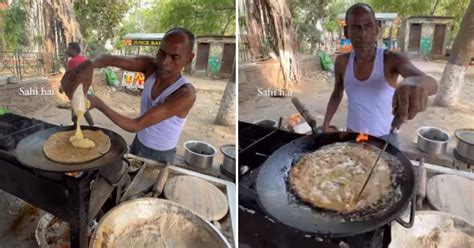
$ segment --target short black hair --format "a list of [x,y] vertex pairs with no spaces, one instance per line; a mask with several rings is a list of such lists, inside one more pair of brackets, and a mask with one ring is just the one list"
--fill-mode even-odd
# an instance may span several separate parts
[[169,35],[178,33],[180,34],[184,34],[188,39],[190,47],[190,51],[193,51],[195,41],[195,37],[193,33],[189,30],[185,28],[181,27],[177,27],[171,29],[166,32],[163,38],[164,41]]
[[348,18],[350,14],[351,14],[354,9],[361,7],[365,7],[369,9],[373,18],[374,22],[376,21],[375,14],[375,13],[372,7],[369,5],[365,3],[357,3],[353,5],[346,11],[345,20],[347,26],[348,20]]
[[68,48],[76,52],[77,52],[78,55],[81,51],[81,49],[79,43],[75,42],[72,42],[68,44]]

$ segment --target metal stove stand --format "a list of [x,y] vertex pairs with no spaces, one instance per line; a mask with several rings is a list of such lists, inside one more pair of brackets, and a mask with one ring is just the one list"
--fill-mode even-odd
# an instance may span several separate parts
[[[12,194],[36,207],[40,208],[69,223],[70,227],[70,237],[71,247],[76,248],[88,247],[88,225],[97,214],[117,186],[124,184],[127,180],[127,166],[120,160],[104,166],[100,169],[80,172],[75,176],[70,176],[63,173],[50,172],[34,169],[23,165],[18,161],[12,148],[23,138],[30,134],[53,125],[19,116],[9,115],[0,117],[0,125],[9,128],[10,133],[6,133],[4,129],[0,131],[0,139],[9,141],[9,146],[0,148],[0,189]],[[21,128],[17,128],[19,123],[23,123]],[[10,123],[17,123],[12,128]]]

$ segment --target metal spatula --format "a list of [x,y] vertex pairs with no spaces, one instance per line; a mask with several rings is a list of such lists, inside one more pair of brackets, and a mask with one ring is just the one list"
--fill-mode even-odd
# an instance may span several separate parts
[[390,129],[390,133],[382,150],[379,154],[366,180],[364,184],[357,197],[355,202],[358,202],[359,199],[364,190],[374,171],[378,162],[382,155],[385,151],[394,133],[396,133],[396,129],[397,128],[393,127]]

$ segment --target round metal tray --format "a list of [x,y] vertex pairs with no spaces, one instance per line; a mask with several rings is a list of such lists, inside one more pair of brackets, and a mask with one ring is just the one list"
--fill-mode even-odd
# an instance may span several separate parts
[[[229,243],[218,229],[200,216],[193,212],[176,203],[166,200],[154,198],[141,198],[125,202],[114,208],[105,215],[98,225],[91,238],[90,247],[95,248],[117,247],[118,243],[124,247],[184,247],[232,247]],[[126,245],[123,243],[131,243]]]

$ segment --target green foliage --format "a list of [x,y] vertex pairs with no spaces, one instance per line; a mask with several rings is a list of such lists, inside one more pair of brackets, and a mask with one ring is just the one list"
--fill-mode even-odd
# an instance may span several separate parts
[[[158,17],[158,13],[156,8],[141,8],[140,6],[136,6],[131,10],[130,10],[126,18],[122,19],[120,30],[113,43],[114,49],[118,50],[127,49],[131,48],[124,45],[124,36],[129,33],[161,33],[163,32],[156,23]],[[157,51],[155,47],[140,47],[140,54],[151,54]]]
[[27,13],[25,10],[25,2],[21,0],[17,0],[12,2],[8,9],[4,11],[1,11],[1,19],[3,20],[0,24],[0,32],[4,47],[5,50],[15,50],[20,49],[23,47],[28,46],[29,42],[28,38],[27,25],[28,18]]
[[453,27],[448,43],[450,44],[454,41],[454,37],[456,36],[459,31],[462,20],[462,19],[469,4],[469,0],[457,0],[456,3],[453,3],[453,0],[440,0],[440,5],[436,10],[435,14],[438,15],[451,16],[455,18],[453,22]]
[[235,21],[235,1],[231,0],[163,0],[155,2],[150,8],[138,8],[130,12],[130,14],[123,22],[121,33],[123,35],[127,33],[165,33],[168,29],[179,26],[187,28],[192,31],[195,35],[234,35],[236,26]]
[[37,34],[34,35],[33,38],[35,44],[37,44],[41,46],[43,44],[44,38],[42,34],[37,33]]
[[336,31],[338,27],[337,22],[337,15],[345,10],[346,6],[346,2],[342,0],[294,0],[290,2],[290,7],[297,32],[298,39],[304,48],[309,45],[311,54],[315,44],[322,41],[322,32],[316,28],[318,21],[323,29],[331,32]]
[[10,113],[10,112],[7,108],[3,107],[0,107],[0,116],[6,114],[6,113]]
[[81,32],[88,44],[89,53],[97,53],[105,50],[105,44],[107,40],[116,37],[120,30],[120,22],[129,8],[127,1],[113,1],[91,0],[86,1],[79,1],[75,2],[74,7],[75,16],[80,25]]
[[399,13],[402,17],[406,17],[418,15],[430,15],[432,14],[438,16],[449,16],[454,17],[453,24],[453,28],[450,34],[450,40],[453,40],[456,34],[458,33],[463,16],[468,6],[470,0],[393,0],[389,1],[383,0],[366,0],[364,1],[372,6],[376,12],[392,12]]
[[316,23],[323,20],[329,16],[327,9],[323,7],[328,4],[329,0],[319,0],[315,1],[307,0],[295,0],[290,3],[290,7],[295,26],[297,33],[298,40],[300,44],[300,50],[305,50],[304,48],[308,45],[313,49],[314,44],[320,41],[322,35],[321,31],[316,28]]
[[235,0],[161,0],[152,8],[154,13],[159,13],[158,18],[153,18],[149,24],[153,25],[160,28],[162,32],[174,27],[181,26],[189,29],[196,35],[234,35],[236,27],[235,20]]
[[106,52],[105,45],[105,43],[100,42],[96,39],[93,37],[89,37],[85,39],[87,44],[86,47],[88,49],[85,49],[84,54],[86,57],[90,57],[97,54]]
[[337,32],[339,28],[338,24],[337,15],[343,12],[349,7],[346,2],[340,1],[332,1],[330,5],[329,6],[330,10],[329,13],[328,20],[325,25],[325,29],[331,32]]
[[394,12],[399,14],[403,17],[407,17],[413,15],[429,15],[432,8],[432,6],[435,1],[431,0],[393,0],[389,1],[375,0],[366,0],[365,2],[372,6],[373,10],[377,12]]
[[[126,18],[123,19],[121,27],[116,39],[113,44],[114,48],[118,50],[125,49],[135,49],[125,47],[123,41],[124,36],[129,33],[164,33],[169,29],[175,27],[185,27],[192,31],[196,36],[203,35],[235,35],[236,24],[235,21],[235,1],[231,0],[162,0],[153,3],[149,8],[142,8],[138,6],[130,11]],[[140,54],[154,54],[156,51],[156,47],[140,47]]]

